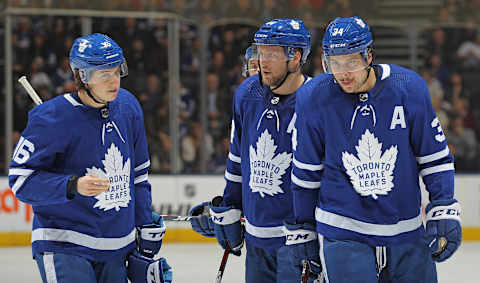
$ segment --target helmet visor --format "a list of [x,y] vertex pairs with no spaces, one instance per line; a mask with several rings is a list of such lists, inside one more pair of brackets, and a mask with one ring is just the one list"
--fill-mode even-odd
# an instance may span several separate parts
[[256,56],[259,61],[266,62],[284,62],[288,61],[288,58],[286,54],[284,46],[274,45],[255,44],[256,48],[255,49],[252,53],[256,52]]
[[350,72],[355,72],[363,70],[367,68],[368,64],[364,58],[358,52],[353,54],[344,55],[330,56],[322,55],[322,59],[324,67],[326,73],[333,74],[338,74]]
[[98,66],[94,68],[87,69],[87,76],[86,83],[94,84],[107,82],[112,80],[112,79],[117,77],[121,78],[128,75],[128,67],[125,60],[122,61],[124,62],[119,65],[117,64],[121,61],[118,61],[115,67],[115,63],[111,63]]

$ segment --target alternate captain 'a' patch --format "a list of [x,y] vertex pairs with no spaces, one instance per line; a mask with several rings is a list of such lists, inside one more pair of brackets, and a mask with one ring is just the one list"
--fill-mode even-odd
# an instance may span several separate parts
[[375,199],[380,195],[387,195],[390,190],[394,187],[393,182],[393,174],[398,151],[397,145],[393,145],[382,154],[382,145],[374,135],[367,129],[359,141],[356,149],[358,158],[353,154],[344,151],[342,154],[342,161],[347,173],[350,177],[350,181],[357,193],[363,196],[371,196]]

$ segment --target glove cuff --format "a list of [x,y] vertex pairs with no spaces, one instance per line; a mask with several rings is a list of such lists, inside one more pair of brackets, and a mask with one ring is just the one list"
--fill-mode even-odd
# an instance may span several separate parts
[[461,210],[461,205],[455,200],[447,202],[443,201],[435,201],[431,203],[427,206],[427,210],[426,219],[427,221],[431,221],[444,219],[448,219],[455,220],[461,222],[460,216]]
[[304,243],[316,240],[318,238],[317,233],[315,230],[315,226],[309,223],[297,224],[290,224],[286,222],[283,228],[286,236],[286,240],[285,245],[292,245]]
[[[210,206],[210,212],[212,221],[216,224],[221,225],[227,225],[235,223],[235,222],[240,221],[240,218],[242,213],[240,209],[227,208],[229,209],[227,210],[223,210],[226,208],[217,207],[213,209]],[[218,211],[219,212],[215,212],[214,209]]]
[[141,239],[143,240],[154,241],[158,241],[162,240],[165,234],[166,229],[165,225],[161,226],[157,224],[151,224],[147,225],[141,226],[139,230]]

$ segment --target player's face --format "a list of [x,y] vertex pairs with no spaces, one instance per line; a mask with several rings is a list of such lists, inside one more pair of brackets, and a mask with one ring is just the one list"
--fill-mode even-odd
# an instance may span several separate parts
[[362,88],[365,82],[367,75],[367,70],[368,64],[363,58],[360,53],[356,53],[352,54],[335,56],[329,56],[327,60],[328,60],[329,70],[334,76],[337,81],[343,90],[348,93],[354,93],[359,92]]
[[259,61],[256,59],[250,59],[248,62],[248,68],[249,76],[252,76],[258,73],[258,69]]
[[101,99],[108,102],[112,101],[116,98],[118,91],[120,87],[120,75],[121,73],[120,66],[111,68],[99,70],[94,71],[88,84],[92,92]]
[[283,79],[287,70],[287,63],[286,65],[287,57],[283,47],[279,46],[267,46],[260,45],[258,48],[258,54],[259,62],[261,69],[262,80],[263,84],[267,85],[271,87],[275,87],[279,85]]

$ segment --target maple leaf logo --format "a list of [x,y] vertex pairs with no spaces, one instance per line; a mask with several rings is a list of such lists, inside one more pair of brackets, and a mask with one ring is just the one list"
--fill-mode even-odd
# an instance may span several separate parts
[[279,154],[275,156],[275,151],[277,147],[267,129],[265,130],[259,138],[256,144],[257,149],[255,150],[251,144],[250,149],[250,178],[249,185],[253,193],[254,192],[258,192],[264,198],[265,194],[273,196],[279,193],[284,193],[280,186],[283,182],[281,180],[282,175],[284,174],[290,165],[292,158],[292,154],[285,152]]
[[386,195],[393,187],[393,173],[398,151],[397,146],[392,146],[382,154],[381,150],[382,145],[374,135],[367,129],[359,141],[358,146],[355,147],[357,152],[358,158],[346,151],[342,153],[342,160],[347,173],[354,188],[360,195],[365,196],[371,195],[375,200],[379,197],[376,195]]
[[107,191],[94,197],[98,200],[93,207],[101,209],[105,211],[113,208],[117,211],[119,211],[121,207],[128,207],[128,204],[131,199],[130,192],[130,158],[123,165],[123,156],[117,147],[112,142],[112,144],[105,155],[105,159],[102,161],[105,171],[99,168],[94,167],[86,169],[88,174],[96,175],[98,177],[109,179],[110,187]]

